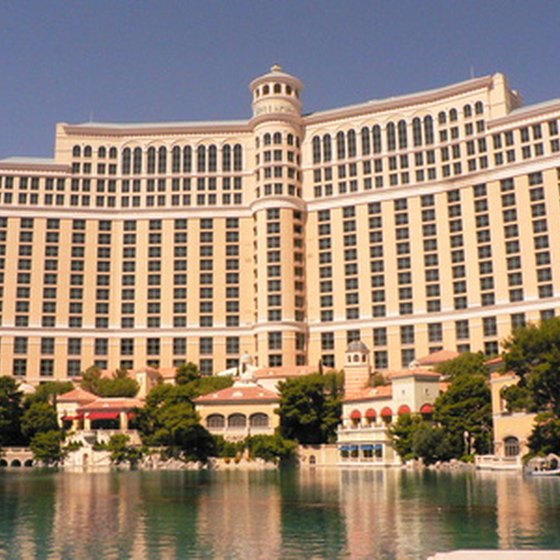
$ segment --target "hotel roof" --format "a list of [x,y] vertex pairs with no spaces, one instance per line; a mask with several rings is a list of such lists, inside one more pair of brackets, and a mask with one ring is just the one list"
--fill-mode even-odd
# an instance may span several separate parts
[[272,391],[259,386],[255,384],[236,384],[234,386],[201,396],[194,399],[195,403],[202,404],[252,402],[278,402],[279,398],[278,394]]

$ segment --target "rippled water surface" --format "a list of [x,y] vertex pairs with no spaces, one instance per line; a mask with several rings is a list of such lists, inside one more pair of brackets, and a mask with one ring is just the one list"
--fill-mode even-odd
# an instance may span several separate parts
[[411,472],[396,470],[318,470],[313,471],[257,472],[146,472],[70,473],[29,470],[4,470],[0,472],[0,559],[186,559],[209,558],[248,559],[315,559],[358,558],[377,560],[423,560],[435,552],[463,548],[493,548],[560,549],[560,479],[532,480],[509,474]]

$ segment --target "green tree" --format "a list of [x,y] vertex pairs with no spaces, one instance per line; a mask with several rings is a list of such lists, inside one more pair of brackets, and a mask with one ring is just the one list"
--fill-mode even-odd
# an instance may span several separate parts
[[534,402],[534,409],[545,411],[551,411],[556,418],[560,417],[560,318],[556,317],[545,321],[538,325],[531,324],[517,329],[505,343],[504,367],[508,371],[514,371],[520,378],[519,387],[528,389]]
[[109,452],[112,463],[117,465],[128,464],[131,468],[135,468],[142,459],[145,452],[143,447],[131,445],[129,436],[125,434],[113,434],[107,443],[103,445],[103,448]]
[[560,454],[560,419],[551,412],[544,412],[537,415],[534,429],[528,439],[528,445],[532,455],[546,455],[550,453]]
[[66,454],[61,444],[63,439],[61,432],[57,430],[41,432],[34,435],[30,443],[30,447],[36,460],[37,460],[48,466],[54,465],[55,466],[62,462]]
[[429,422],[422,422],[414,434],[412,451],[415,456],[422,459],[425,465],[430,465],[438,461],[447,461],[453,457],[452,440],[446,434],[444,429]]
[[215,435],[213,436],[215,444],[216,452],[218,457],[228,458],[232,458],[237,457],[242,455],[245,449],[245,441],[232,441],[226,440],[223,436],[219,435]]
[[57,396],[74,390],[74,386],[72,382],[54,381],[50,381],[39,385],[34,393],[25,397],[26,404],[29,403],[38,401],[55,403]]
[[504,370],[516,372],[520,379],[518,385],[505,389],[502,394],[506,401],[509,410],[526,410],[530,412],[538,412],[534,429],[529,439],[529,447],[532,454],[560,453],[560,318],[556,317],[545,321],[537,325],[533,324],[518,328],[505,343]]
[[139,387],[138,383],[130,377],[125,369],[119,369],[114,372],[110,378],[103,377],[100,369],[93,365],[81,374],[81,388],[101,397],[133,397],[138,393]]
[[405,414],[398,417],[396,422],[391,426],[389,431],[392,439],[393,447],[404,461],[418,457],[413,450],[414,436],[420,426],[424,421],[420,415]]
[[22,416],[21,427],[22,433],[26,438],[31,439],[38,433],[43,432],[56,431],[59,429],[57,420],[57,416],[55,408],[47,402],[43,401],[36,401],[31,403]]
[[165,446],[168,455],[187,460],[192,460],[206,462],[208,457],[216,454],[216,447],[215,442],[210,433],[199,424],[199,417],[192,402],[192,388],[187,385],[179,385],[175,386],[163,384],[155,387],[147,396],[145,407],[138,410],[137,423],[145,444],[152,446]]
[[336,441],[336,430],[339,423],[342,410],[343,382],[343,377],[341,373],[332,372],[324,375],[314,374],[293,378],[279,384],[280,394],[280,405],[278,411],[280,417],[281,435],[286,438],[309,444],[323,443]]
[[455,358],[441,364],[435,369],[447,379],[452,380],[461,375],[482,375],[488,378],[489,374],[489,369],[485,364],[486,358],[482,352],[475,353],[469,352],[464,352]]
[[181,385],[189,383],[197,380],[201,377],[199,369],[197,365],[192,362],[182,364],[177,368],[175,377],[175,381],[177,385]]
[[294,457],[297,446],[297,442],[283,438],[279,433],[272,435],[258,435],[247,438],[246,445],[251,458],[260,458],[267,462],[271,462],[276,464],[290,460]]
[[452,456],[458,458],[466,454],[477,453],[484,454],[490,452],[492,421],[490,392],[484,375],[463,375],[455,378],[446,392],[439,396],[435,403],[434,419],[445,431],[445,437]]
[[510,412],[535,411],[536,409],[536,404],[528,387],[516,384],[504,388],[501,390],[500,395],[505,401],[507,410]]
[[23,437],[21,431],[21,420],[23,413],[22,401],[23,399],[23,394],[19,389],[17,381],[12,376],[0,376],[0,446],[19,445],[23,443]]
[[419,415],[404,414],[400,416],[390,430],[393,446],[401,458],[405,461],[412,459],[422,459],[425,465],[429,465],[439,461],[445,461],[453,458],[452,443],[444,428],[424,419]]

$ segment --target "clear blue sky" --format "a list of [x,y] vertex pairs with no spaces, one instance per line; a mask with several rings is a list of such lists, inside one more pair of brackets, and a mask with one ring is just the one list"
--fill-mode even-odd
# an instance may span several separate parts
[[52,156],[56,122],[78,123],[90,120],[123,122],[242,119],[250,117],[249,82],[276,62],[305,82],[304,110],[308,112],[427,89],[467,79],[472,67],[476,76],[502,71],[529,104],[560,97],[560,2],[556,0],[386,0],[227,0],[220,1],[146,0],[3,0],[0,5],[0,158],[13,155]]

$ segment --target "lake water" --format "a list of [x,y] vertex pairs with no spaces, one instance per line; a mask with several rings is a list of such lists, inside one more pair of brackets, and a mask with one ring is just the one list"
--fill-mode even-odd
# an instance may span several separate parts
[[560,549],[560,479],[525,479],[515,474],[413,472],[401,470],[330,470],[245,472],[137,472],[77,473],[3,469],[0,473],[0,559],[187,559],[210,558],[237,559],[313,559],[360,558],[376,560],[424,560],[433,552],[465,548],[491,548]]

